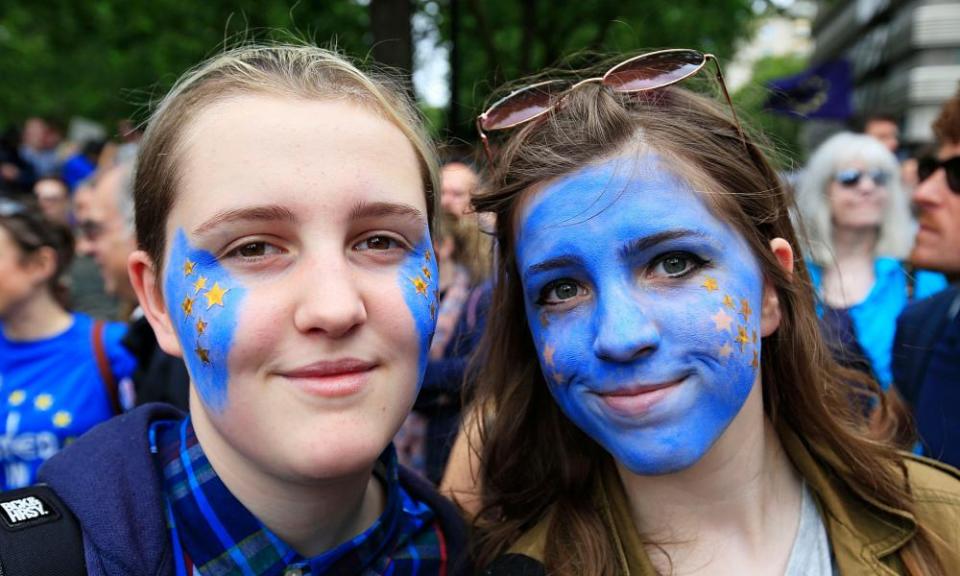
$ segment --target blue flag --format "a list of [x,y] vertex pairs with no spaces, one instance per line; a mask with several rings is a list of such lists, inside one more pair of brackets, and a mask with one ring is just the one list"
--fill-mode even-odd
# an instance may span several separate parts
[[763,107],[772,112],[805,118],[846,119],[852,115],[852,77],[850,64],[845,59],[826,62],[795,75],[768,81],[767,86],[771,93]]

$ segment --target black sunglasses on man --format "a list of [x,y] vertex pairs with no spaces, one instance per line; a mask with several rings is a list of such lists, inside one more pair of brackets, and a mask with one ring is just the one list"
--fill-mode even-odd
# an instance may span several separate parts
[[918,181],[922,182],[934,174],[938,169],[943,168],[945,172],[948,186],[954,194],[960,194],[960,155],[941,160],[931,156],[919,159],[917,169]]

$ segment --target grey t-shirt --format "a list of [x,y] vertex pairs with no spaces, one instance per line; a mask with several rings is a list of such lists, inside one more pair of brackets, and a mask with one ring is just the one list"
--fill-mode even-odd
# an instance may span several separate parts
[[837,572],[833,563],[831,550],[825,525],[808,486],[804,483],[802,489],[801,512],[798,530],[784,576],[836,576]]

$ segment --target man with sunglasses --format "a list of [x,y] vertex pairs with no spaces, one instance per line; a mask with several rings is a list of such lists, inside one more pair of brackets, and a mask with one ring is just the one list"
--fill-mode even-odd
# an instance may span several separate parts
[[960,91],[944,105],[933,126],[939,147],[936,157],[921,159],[918,164],[918,184],[912,196],[918,211],[919,228],[910,258],[915,267],[941,271],[951,282],[951,287],[931,297],[918,301],[906,308],[899,318],[893,356],[893,371],[898,390],[912,408],[924,454],[960,467],[960,312],[960,165]]

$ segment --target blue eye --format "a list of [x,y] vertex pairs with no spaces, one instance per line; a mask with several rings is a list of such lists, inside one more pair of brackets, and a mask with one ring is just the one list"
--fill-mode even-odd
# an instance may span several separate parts
[[546,285],[541,291],[538,303],[548,305],[565,303],[575,298],[584,296],[587,292],[585,288],[576,282],[569,280],[557,280]]
[[655,261],[649,270],[650,275],[657,276],[665,276],[671,278],[677,278],[685,276],[703,267],[706,263],[706,261],[690,253],[682,252],[666,254]]

